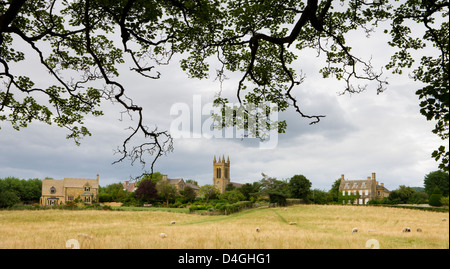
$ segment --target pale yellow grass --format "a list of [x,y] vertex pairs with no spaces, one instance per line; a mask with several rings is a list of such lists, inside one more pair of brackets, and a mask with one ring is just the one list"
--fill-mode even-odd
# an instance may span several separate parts
[[[35,211],[0,211],[0,248],[38,249],[59,248],[66,248],[66,242],[71,239],[76,239],[82,248],[108,249],[123,248],[139,249],[143,248],[158,249],[221,249],[225,248],[242,249],[262,248],[281,249],[300,249],[304,248],[323,249],[347,248],[358,249],[365,248],[368,239],[376,239],[381,248],[449,248],[449,214],[406,209],[374,207],[307,205],[300,205],[283,208],[256,209],[226,216],[204,216],[189,214],[152,211],[68,211],[57,210]],[[411,233],[402,233],[403,227],[411,227]],[[358,233],[351,233],[353,227],[358,227]],[[162,239],[159,233],[164,233],[168,236]],[[424,232],[415,231],[419,226]],[[176,225],[170,225],[170,221],[176,221]],[[288,225],[293,221],[297,225]],[[261,232],[255,231],[258,226]]]

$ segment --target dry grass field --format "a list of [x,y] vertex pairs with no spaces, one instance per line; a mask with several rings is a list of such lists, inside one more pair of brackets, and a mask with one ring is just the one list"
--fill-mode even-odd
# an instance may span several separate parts
[[[276,208],[254,209],[226,216],[207,216],[192,214],[152,211],[97,211],[93,210],[75,211],[66,210],[18,211],[0,211],[0,249],[64,249],[71,239],[77,240],[80,248],[97,249],[264,249],[366,249],[366,242],[371,239],[375,239],[381,249],[420,249],[449,248],[449,214],[417,210],[379,207],[338,206],[326,205],[298,205],[285,208]],[[410,227],[412,232],[406,233],[402,232],[403,227]],[[358,227],[358,232],[351,234],[354,227]],[[160,233],[165,233],[168,237],[162,238]],[[423,232],[416,232],[420,226]],[[175,225],[170,225],[170,221],[175,221]],[[290,226],[290,222],[297,223]],[[258,226],[260,231],[255,231]]]

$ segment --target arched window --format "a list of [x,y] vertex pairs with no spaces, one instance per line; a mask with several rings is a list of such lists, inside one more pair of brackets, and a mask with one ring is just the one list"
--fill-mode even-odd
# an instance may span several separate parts
[[50,189],[50,194],[55,194],[56,192],[56,188],[52,186]]
[[217,178],[221,178],[221,168],[217,168],[217,173],[216,171],[217,177]]

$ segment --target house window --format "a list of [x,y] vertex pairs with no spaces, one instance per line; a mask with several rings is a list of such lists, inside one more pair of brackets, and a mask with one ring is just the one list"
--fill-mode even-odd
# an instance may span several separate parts
[[90,187],[89,186],[85,186],[84,190],[87,192],[91,191],[90,190]]
[[345,183],[345,188],[348,188],[349,187],[349,183]]
[[357,183],[354,183],[353,188],[356,188],[357,187]]
[[365,182],[363,182],[362,185],[363,189],[365,186]]
[[89,203],[91,199],[90,200],[91,197],[90,196],[86,196],[84,200],[85,200],[85,202]]
[[56,188],[55,187],[51,187],[50,190],[50,194],[55,194],[56,192]]
[[377,195],[380,196],[381,195],[380,191],[377,191]]
[[344,190],[342,194],[345,195],[345,191]]
[[369,191],[367,190],[365,190],[365,195],[368,195]]
[[217,178],[221,178],[221,168],[217,168],[216,175],[217,173]]

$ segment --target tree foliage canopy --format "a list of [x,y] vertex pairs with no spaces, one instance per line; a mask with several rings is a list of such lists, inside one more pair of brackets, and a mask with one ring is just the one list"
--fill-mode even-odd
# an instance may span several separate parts
[[[33,1],[13,0],[0,3],[0,78],[3,84],[0,89],[0,120],[10,122],[17,131],[35,120],[69,129],[68,137],[78,143],[82,137],[90,134],[83,121],[86,115],[102,116],[101,100],[108,100],[121,105],[134,121],[129,134],[117,151],[120,155],[117,161],[129,160],[146,164],[146,155],[152,155],[151,170],[158,157],[174,149],[169,132],[151,128],[145,118],[142,106],[126,95],[130,86],[119,83],[119,66],[126,64],[130,70],[150,79],[160,79],[159,65],[169,64],[174,54],[183,55],[180,66],[193,78],[208,78],[211,69],[215,68],[217,80],[224,81],[228,72],[238,72],[242,76],[236,86],[236,98],[240,104],[275,102],[280,112],[292,107],[300,116],[310,119],[311,124],[317,123],[326,115],[311,115],[303,111],[301,103],[292,93],[293,88],[305,79],[305,75],[294,67],[293,62],[298,59],[298,52],[311,49],[324,56],[318,71],[324,78],[333,77],[344,82],[341,92],[360,92],[370,85],[379,93],[386,89],[387,82],[383,79],[381,70],[372,66],[369,55],[354,55],[348,34],[363,29],[368,36],[382,22],[389,20],[391,40],[388,44],[398,49],[386,66],[396,73],[411,67],[416,57],[411,55],[411,50],[419,51],[421,65],[413,71],[413,79],[423,82],[425,86],[417,91],[420,101],[421,112],[429,120],[437,120],[436,127],[433,131],[443,139],[448,139],[449,102],[448,91],[448,14],[449,2],[444,0],[409,0],[401,4],[391,0],[375,0],[371,2],[359,0],[267,0],[251,1],[229,0],[168,0],[160,1],[126,0]],[[43,69],[49,73],[52,79],[43,81],[16,68],[16,64],[27,61],[26,51],[14,46],[20,43],[38,59]],[[448,169],[449,150],[442,146],[431,155],[437,160],[441,159],[441,169]],[[434,47],[437,54],[425,55],[420,52],[425,46]],[[219,95],[214,102],[220,105],[230,101]],[[278,132],[285,132],[286,122],[277,122]],[[412,31],[417,24],[425,29],[422,34]],[[133,142],[140,137],[147,139],[145,143]]]

